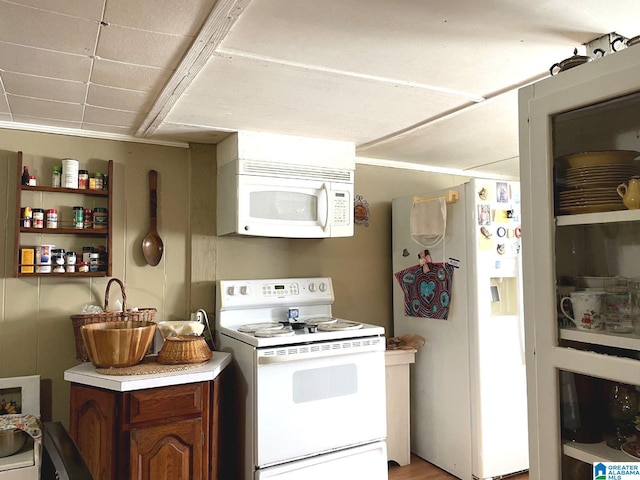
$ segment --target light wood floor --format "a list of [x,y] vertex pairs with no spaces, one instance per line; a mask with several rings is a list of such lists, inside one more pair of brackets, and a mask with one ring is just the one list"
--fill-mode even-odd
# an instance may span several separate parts
[[[389,480],[455,480],[455,477],[414,455],[411,455],[411,464],[404,466],[389,466]],[[524,473],[513,477],[509,477],[509,480],[528,480],[528,474]]]

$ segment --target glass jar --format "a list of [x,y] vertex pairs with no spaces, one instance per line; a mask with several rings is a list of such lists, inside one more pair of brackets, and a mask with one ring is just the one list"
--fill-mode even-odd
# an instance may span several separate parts
[[81,189],[87,189],[89,186],[89,177],[88,172],[89,171],[82,169],[78,171],[78,188]]
[[89,229],[93,228],[93,213],[91,209],[85,209],[84,212],[84,227],[85,229]]
[[63,249],[53,249],[52,254],[52,263],[56,265],[63,266],[65,265],[65,250]]
[[58,213],[57,209],[47,209],[46,212],[46,228],[50,228],[53,229],[57,228],[58,224]]
[[604,314],[605,320],[605,330],[616,333],[633,333],[633,325],[632,321],[633,309],[632,290],[628,280],[623,278],[613,278],[605,287],[605,310]]
[[98,229],[106,229],[108,225],[108,211],[106,208],[102,208],[98,207],[99,208],[94,208],[93,213],[93,228]]
[[44,228],[44,223],[45,213],[43,209],[39,208],[35,208],[33,209],[32,210],[32,216],[33,220],[32,225],[33,228]]
[[61,179],[62,171],[61,166],[53,166],[52,171],[52,187],[55,188],[60,188],[61,186]]
[[82,206],[74,206],[73,209],[73,218],[74,218],[73,222],[74,228],[79,229],[83,229],[84,227],[84,207]]

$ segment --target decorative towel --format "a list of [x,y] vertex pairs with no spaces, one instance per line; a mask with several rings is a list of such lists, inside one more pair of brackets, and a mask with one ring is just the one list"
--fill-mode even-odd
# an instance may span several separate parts
[[423,265],[418,264],[400,271],[394,274],[404,293],[404,312],[406,316],[440,319],[447,320],[451,301],[451,293],[454,267],[447,263],[428,263],[428,271],[424,272]]
[[417,199],[413,202],[410,215],[410,233],[413,240],[420,245],[427,248],[431,248],[439,244],[444,238],[446,230],[446,204],[444,196],[439,198],[423,200]]
[[42,431],[40,421],[36,416],[27,414],[8,414],[6,415],[0,415],[0,431],[18,429],[24,431],[36,440],[42,438]]

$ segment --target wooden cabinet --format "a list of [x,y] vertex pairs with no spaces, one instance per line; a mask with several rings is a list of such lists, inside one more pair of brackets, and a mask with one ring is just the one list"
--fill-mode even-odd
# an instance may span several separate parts
[[[592,464],[599,462],[632,462],[633,457],[609,445],[617,434],[615,413],[611,409],[611,394],[616,385],[623,384],[631,390],[640,389],[640,335],[630,331],[620,333],[609,327],[609,320],[618,318],[608,308],[608,295],[620,280],[637,282],[640,277],[639,248],[640,210],[627,210],[616,193],[617,185],[625,182],[640,171],[639,160],[626,162],[613,159],[587,163],[585,152],[640,151],[638,106],[640,102],[640,49],[631,48],[606,56],[520,90],[520,119],[524,301],[530,442],[530,479],[555,478],[559,479],[592,478]],[[594,309],[577,317],[588,319],[577,325],[566,319],[560,307],[561,298],[571,293],[588,289],[605,298],[600,312]],[[630,423],[627,430],[629,441],[635,437]],[[640,321],[640,312],[636,307],[631,316]],[[580,155],[581,162],[572,162],[574,153]],[[593,320],[604,316],[604,326]]]
[[[108,188],[100,190],[61,188],[54,188],[45,182],[49,179],[40,178],[40,185],[36,186],[21,185],[21,178],[23,167],[23,151],[17,152],[16,184],[16,205],[14,217],[14,277],[27,276],[58,276],[103,277],[112,275],[112,248],[113,214],[113,160],[105,161],[101,169],[107,173]],[[21,247],[33,248],[51,244],[59,248],[75,251],[77,255],[75,273],[38,273],[36,268],[30,265],[22,265],[21,254]],[[21,226],[22,207],[49,209],[54,208],[59,211],[59,219],[57,228],[35,228],[31,226]],[[105,208],[107,215],[106,228],[73,228],[72,213],[74,205],[89,208]],[[104,247],[106,251],[106,258],[98,271],[78,272],[78,264],[82,258],[82,246]],[[40,164],[39,169],[44,172],[45,166]]]
[[95,478],[99,480],[127,479],[144,480],[217,480],[217,422],[217,400],[219,393],[219,380],[209,381],[123,392],[113,391],[71,383],[70,433]]

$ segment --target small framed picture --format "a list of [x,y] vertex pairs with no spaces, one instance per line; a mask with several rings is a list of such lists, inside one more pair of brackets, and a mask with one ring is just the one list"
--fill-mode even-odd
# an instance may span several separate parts
[[478,207],[478,225],[491,225],[491,210],[489,204],[479,204]]
[[497,182],[496,185],[496,201],[500,203],[508,203],[509,199],[508,184],[505,182]]

